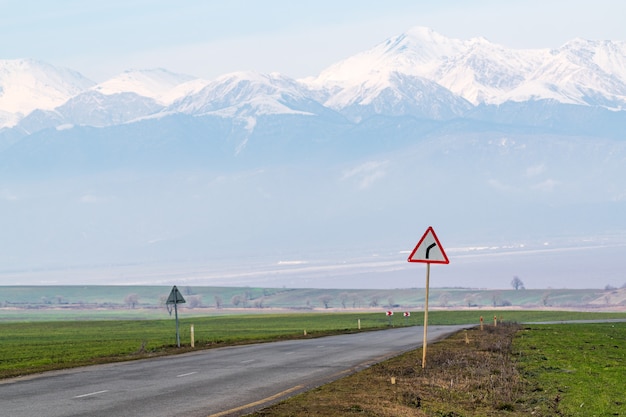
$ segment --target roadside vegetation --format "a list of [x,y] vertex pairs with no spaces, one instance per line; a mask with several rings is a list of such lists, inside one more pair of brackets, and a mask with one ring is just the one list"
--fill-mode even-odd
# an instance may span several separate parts
[[623,377],[626,373],[626,323],[554,325],[523,325],[512,323],[503,323],[497,327],[485,326],[483,332],[478,328],[460,332],[429,347],[426,370],[421,368],[422,351],[419,349],[373,366],[363,371],[305,393],[255,413],[253,417],[278,417],[311,415],[320,416],[419,416],[442,417],[528,416],[547,417],[561,416],[578,417],[626,415],[626,401],[623,388]]

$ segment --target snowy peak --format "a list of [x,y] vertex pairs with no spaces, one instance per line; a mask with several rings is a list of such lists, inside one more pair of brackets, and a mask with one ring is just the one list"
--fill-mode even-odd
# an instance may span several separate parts
[[548,53],[548,51],[521,51],[508,49],[481,39],[474,39],[466,43],[466,49],[457,55],[450,57],[439,64],[437,72],[433,75],[431,79],[474,104],[489,103],[499,103],[506,100],[499,99],[506,93],[516,88],[526,80],[528,74],[536,68]]
[[410,114],[421,118],[439,120],[451,119],[464,113],[472,107],[470,103],[434,82],[422,77],[403,74],[395,72],[388,75],[368,80],[361,84],[347,87],[332,95],[324,104],[336,110],[351,119],[357,121],[375,115],[398,116]]
[[251,72],[237,72],[227,74],[211,82],[199,92],[190,95],[174,103],[168,110],[191,114],[212,114],[224,116],[247,116],[273,114],[313,114],[323,106],[309,98],[305,87],[292,79],[276,73],[270,74],[262,74]]
[[[76,72],[68,69],[58,68],[43,62],[32,60],[0,60],[0,127],[13,125],[18,122],[21,117],[36,109],[50,110],[62,104],[72,97],[89,88],[96,83]],[[2,114],[5,114],[5,120],[2,119]]]
[[582,66],[599,69],[607,74],[613,75],[620,79],[622,82],[626,82],[626,41],[593,41],[576,38],[562,46],[555,54],[562,53],[567,54],[570,60],[577,63]]
[[601,42],[576,39],[567,43],[559,49],[552,50],[532,72],[526,76],[526,80],[517,88],[502,96],[513,101],[525,101],[535,99],[552,99],[564,103],[583,105],[599,106],[615,110],[620,110],[626,108],[626,52],[625,43],[607,41]]
[[330,103],[341,102],[334,95],[345,95],[344,89],[353,89],[370,81],[389,79],[393,73],[422,77],[438,84],[475,105],[482,104],[499,104],[509,101],[551,99],[564,103],[584,105],[597,105],[614,109],[626,108],[626,43],[609,41],[588,41],[576,39],[558,49],[516,50],[494,44],[483,38],[465,40],[451,39],[426,28],[416,27],[399,36],[393,37],[369,50],[350,57],[326,69],[316,78],[301,80],[312,88],[328,93]]
[[153,69],[149,70],[130,70],[123,73],[118,76],[96,86],[92,88],[98,92],[107,95],[132,92],[145,97],[151,98],[163,104],[169,104],[188,92],[193,91],[193,87],[185,89],[184,85],[190,86],[202,81],[194,77],[187,75],[173,73],[164,69]]
[[310,78],[302,81],[316,88],[327,87],[334,85],[343,87],[362,83],[373,78],[385,77],[393,72],[426,77],[430,77],[447,57],[457,55],[464,50],[463,41],[447,38],[427,28],[417,27],[403,34],[391,38],[369,50],[350,57],[333,65],[324,71],[316,78]]

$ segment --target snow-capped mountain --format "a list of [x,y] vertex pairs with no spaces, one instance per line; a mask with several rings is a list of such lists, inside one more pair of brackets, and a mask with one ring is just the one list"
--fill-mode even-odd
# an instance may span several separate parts
[[443,87],[474,104],[495,103],[499,96],[522,83],[548,52],[547,50],[525,51],[512,50],[493,44],[482,38],[473,39],[465,41],[447,38],[429,29],[418,27],[384,42],[369,50],[348,58],[328,68],[316,78],[309,78],[304,81],[314,87],[335,90],[361,84],[362,80],[387,79],[395,73],[425,78]]
[[168,108],[168,112],[176,112],[199,115],[217,115],[225,117],[247,117],[271,114],[293,114],[310,115],[328,111],[319,103],[311,98],[309,92],[303,85],[292,79],[277,73],[271,74],[261,74],[250,72],[238,72],[225,75],[211,82],[198,92],[189,95],[175,102]]
[[[375,115],[404,115],[439,120],[461,117],[474,106],[545,100],[563,103],[620,110],[626,107],[626,42],[573,40],[557,49],[515,50],[478,38],[468,40],[450,39],[427,28],[417,27],[329,67],[316,77],[297,80],[278,74],[233,73],[208,81],[162,69],[129,71],[98,85],[75,72],[30,60],[0,61],[0,127],[12,127],[23,118],[26,132],[35,131],[33,119],[42,119],[41,113],[27,118],[33,110],[58,112],[62,117],[48,114],[44,117],[48,122],[41,127],[78,122],[95,126],[123,123],[160,113],[208,114],[241,118],[272,114],[321,114],[325,111],[338,112],[353,120],[362,120]],[[67,111],[79,103],[86,107],[81,117],[68,117]],[[116,98],[106,99],[89,91]],[[142,98],[129,99],[128,92]],[[95,117],[84,117],[89,113],[100,113]],[[155,105],[146,105],[150,99]],[[138,108],[132,111],[133,102]]]
[[331,96],[327,102],[336,108],[346,102],[333,97],[345,94],[343,90],[356,87],[372,79],[387,79],[396,73],[423,77],[434,82],[474,104],[500,104],[507,101],[520,101],[551,99],[559,102],[622,109],[626,104],[626,42],[574,40],[557,49],[521,50],[509,49],[480,38],[465,41],[447,38],[427,28],[415,28],[382,43],[369,50],[348,58],[328,68],[317,77],[304,80],[310,87],[329,90]]
[[105,95],[110,95],[122,93],[134,93],[140,96],[151,98],[163,105],[169,105],[174,101],[186,95],[194,92],[206,85],[207,81],[202,80],[188,75],[173,73],[164,69],[155,69],[151,70],[129,70],[118,76],[95,86],[92,89]]
[[313,77],[303,80],[308,84],[320,89],[327,88],[333,89],[361,83],[379,74],[382,76],[389,75],[394,72],[433,79],[442,61],[460,54],[466,49],[463,41],[448,38],[426,28],[417,27],[383,42],[368,50],[355,55],[337,63],[322,71],[318,77]]
[[[476,105],[532,101],[547,99],[563,103],[618,109],[626,107],[626,42],[572,40],[558,49],[515,50],[491,43],[483,38],[465,40],[451,39],[426,28],[417,27],[381,43],[373,48],[334,64],[315,77],[297,80],[278,74],[233,73],[208,81],[181,74],[175,74],[163,69],[129,71],[98,85],[74,72],[31,60],[0,61],[0,126],[12,127],[34,110],[52,110],[89,89],[107,96],[129,92],[153,100],[168,111],[198,114],[219,114],[225,117],[259,114],[320,113],[319,104],[342,113],[354,120],[361,120],[375,114],[396,115],[403,114],[438,119],[462,116],[468,107],[466,102]],[[127,122],[133,118],[112,116],[104,119]],[[130,113],[148,115],[141,109]],[[136,105],[146,108],[139,99]],[[103,125],[100,116],[96,125]],[[122,100],[127,109],[128,100]]]
[[151,115],[163,109],[163,106],[151,98],[131,92],[124,92],[105,94],[93,90],[89,90],[73,97],[62,105],[52,110],[37,110],[32,112],[20,122],[20,128],[27,132],[32,133],[48,128],[68,127],[68,125],[80,125],[100,127],[122,124]]
[[502,97],[506,100],[523,101],[549,98],[561,102],[582,105],[599,106],[611,109],[622,110],[626,108],[626,42],[597,42],[578,39],[567,43],[562,47],[556,50],[550,51],[550,55],[514,90],[510,91]]
[[58,68],[46,63],[30,59],[22,60],[0,60],[0,128],[8,126],[14,126],[20,119],[36,109],[49,110],[61,105],[76,95],[93,86],[95,83],[76,72],[68,69]]
[[377,115],[395,116],[410,115],[426,119],[443,120],[461,116],[472,107],[470,103],[436,83],[422,77],[393,72],[380,77],[367,79],[362,84],[347,86],[332,95],[325,101],[325,105],[342,113],[351,119],[359,121],[363,119]]

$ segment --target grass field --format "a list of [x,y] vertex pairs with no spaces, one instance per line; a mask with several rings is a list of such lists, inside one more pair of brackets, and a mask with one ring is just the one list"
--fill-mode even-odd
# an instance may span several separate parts
[[300,337],[304,337],[304,331],[308,331],[308,336],[330,334],[357,329],[357,319],[362,318],[362,329],[382,328],[388,323],[382,314],[370,315],[283,314],[275,315],[243,315],[180,319],[182,349],[176,349],[175,319],[163,320],[70,321],[4,323],[0,325],[0,377],[12,376],[41,371],[89,364],[132,359],[189,350],[190,342],[190,325],[195,325],[195,344],[198,349],[222,345]]
[[[407,326],[423,324],[423,312],[414,312],[406,319],[398,314],[389,319],[383,312],[375,313],[333,313],[228,315],[204,317],[180,318],[181,348],[175,348],[175,322],[173,318],[165,320],[97,320],[0,323],[0,377],[7,377],[49,370],[106,362],[128,360],[190,350],[190,325],[195,325],[195,348],[200,349],[235,344],[303,337],[315,337],[332,334],[358,331],[358,322],[363,330],[381,329],[390,326]],[[608,318],[623,317],[623,314],[607,313],[585,313],[550,311],[545,312],[533,311],[434,311],[429,313],[429,325],[479,323],[480,314],[485,314],[485,324],[492,323],[493,315],[497,315],[499,320],[522,322],[571,320],[589,318]]]
[[531,391],[536,393],[535,402],[543,405],[558,416],[609,416],[626,415],[626,397],[624,386],[626,375],[626,323],[599,323],[597,324],[581,324],[526,326],[516,337],[514,345],[517,353],[516,358],[523,376],[532,384]]

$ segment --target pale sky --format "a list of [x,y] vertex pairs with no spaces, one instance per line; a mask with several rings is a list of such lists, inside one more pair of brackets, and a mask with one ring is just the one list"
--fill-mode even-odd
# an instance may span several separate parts
[[0,0],[0,59],[30,58],[73,69],[99,83],[130,69],[161,68],[209,79],[234,71],[249,70],[267,73],[276,71],[295,78],[316,75],[331,64],[372,47],[415,26],[426,26],[448,37],[463,39],[481,36],[492,42],[513,48],[555,48],[576,37],[597,40],[626,40],[626,3],[622,0],[526,0],[522,1],[484,0],[471,1],[451,0],[426,1],[414,0],[344,0],[305,2],[289,0],[107,0]]

